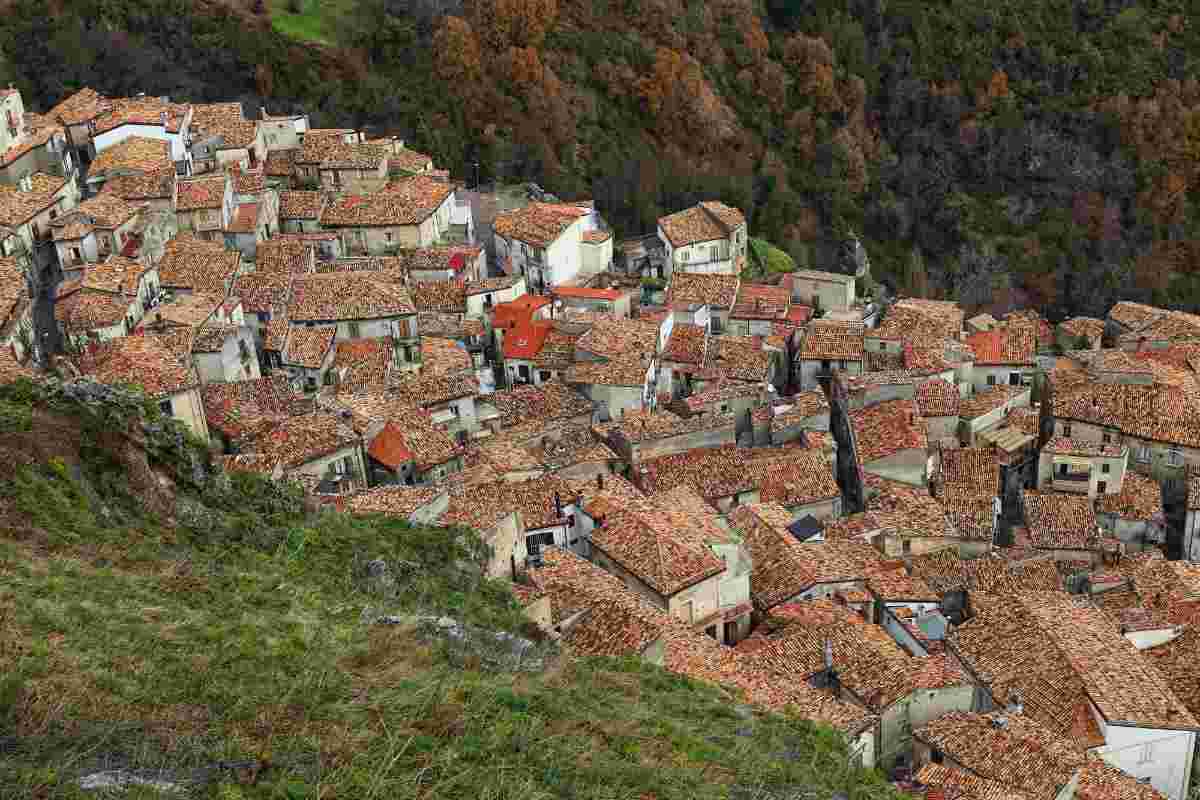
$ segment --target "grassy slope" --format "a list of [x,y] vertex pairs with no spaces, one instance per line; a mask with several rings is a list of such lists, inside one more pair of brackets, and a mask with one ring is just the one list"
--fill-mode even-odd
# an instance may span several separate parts
[[345,10],[345,3],[338,0],[300,0],[302,13],[291,13],[287,2],[274,2],[270,8],[272,26],[280,33],[300,41],[315,42],[321,44],[331,44],[333,40],[333,21],[335,16]]
[[[742,719],[725,692],[632,661],[551,658],[544,673],[519,675],[490,671],[470,659],[452,666],[443,649],[408,626],[364,625],[361,618],[415,610],[449,614],[495,630],[522,630],[523,620],[506,589],[450,566],[467,555],[448,531],[415,529],[391,520],[355,520],[334,512],[304,519],[257,479],[238,479],[229,491],[209,493],[202,514],[180,514],[194,525],[164,528],[116,491],[104,453],[85,454],[82,483],[60,462],[20,468],[0,499],[0,730],[17,734],[0,753],[0,796],[67,797],[82,795],[73,782],[114,753],[125,767],[195,769],[220,760],[261,759],[273,765],[254,776],[229,773],[197,792],[204,797],[479,798],[713,798],[729,796],[728,788],[800,783],[858,798],[892,796],[876,775],[845,768],[845,751],[830,731],[779,716]],[[362,568],[367,558],[419,564],[388,593],[371,584]],[[155,796],[147,788],[130,796]]]

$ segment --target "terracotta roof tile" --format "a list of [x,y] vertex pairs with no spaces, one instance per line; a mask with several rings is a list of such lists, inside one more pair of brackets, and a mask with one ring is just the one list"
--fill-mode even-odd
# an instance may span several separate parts
[[283,311],[288,305],[292,276],[285,274],[266,272],[258,272],[239,275],[234,279],[233,290],[242,300],[245,311],[249,313],[272,313],[272,318],[269,324],[274,324],[281,314],[286,321]]
[[969,420],[982,416],[1002,406],[1022,394],[1030,392],[1028,387],[1006,386],[997,386],[989,389],[977,392],[972,396],[960,399],[959,414],[962,419]]
[[177,180],[177,194],[176,207],[177,211],[188,211],[206,209],[220,209],[224,202],[227,177],[224,173],[220,175],[190,178],[182,178]]
[[708,333],[705,327],[698,325],[682,323],[673,325],[671,334],[661,356],[663,360],[684,364],[700,365],[704,363]]
[[416,311],[408,291],[402,286],[381,281],[372,273],[346,273],[296,275],[292,282],[292,302],[288,310],[293,322],[306,320],[331,321],[382,319],[414,315]]
[[178,104],[148,96],[131,98],[115,98],[108,100],[107,108],[96,117],[95,133],[100,134],[126,124],[162,126],[162,112],[167,113],[165,130],[172,133],[179,133],[190,106]]
[[945,339],[956,339],[963,326],[964,312],[955,302],[906,298],[898,301],[890,307],[877,327],[867,332],[867,338],[908,342],[916,344],[936,344]]
[[31,302],[31,298],[24,270],[14,257],[0,257],[0,334],[7,335],[16,321],[21,317]]
[[115,171],[132,171],[142,174],[154,172],[166,168],[175,169],[170,152],[170,144],[166,140],[137,136],[131,136],[99,153],[89,166],[88,175],[92,177]]
[[338,375],[337,392],[349,392],[382,391],[386,389],[391,366],[394,358],[392,341],[387,338],[367,338],[339,341],[335,342],[335,352],[332,368]]
[[290,177],[295,171],[295,162],[299,149],[288,149],[268,152],[264,167],[265,174],[270,177]]
[[173,165],[139,175],[121,175],[107,178],[100,194],[112,194],[130,202],[154,200],[172,199],[175,193],[176,171]]
[[1105,325],[1104,320],[1091,317],[1073,317],[1059,323],[1059,331],[1069,336],[1082,336],[1091,339],[1097,339],[1103,336]]
[[328,199],[325,193],[318,191],[289,190],[280,192],[279,201],[279,220],[300,219],[318,219]]
[[502,426],[506,428],[523,423],[537,421],[544,423],[559,421],[591,414],[594,408],[593,402],[565,384],[557,381],[550,381],[539,386],[527,385],[515,387],[509,390],[496,392],[490,395],[490,400],[500,413]]
[[578,349],[598,356],[615,358],[623,355],[634,354],[652,353],[656,351],[659,332],[658,326],[635,320],[602,320],[593,325],[576,343]]
[[715,201],[706,201],[684,210],[659,218],[658,225],[674,247],[682,247],[697,243],[729,238],[735,228],[745,224],[745,218],[740,210]]
[[498,214],[493,222],[493,232],[507,239],[520,241],[541,248],[547,247],[556,240],[575,222],[589,213],[589,209],[569,204],[531,203],[521,208]]
[[476,396],[479,392],[478,382],[473,374],[464,372],[445,375],[423,372],[418,376],[413,376],[407,373],[400,373],[397,379],[391,382],[389,388],[390,393],[410,405],[420,407],[429,407],[462,398]]
[[958,416],[960,399],[959,391],[955,385],[939,378],[935,378],[920,383],[917,387],[915,397],[916,406],[919,414],[923,417],[944,416]]
[[916,738],[933,746],[980,778],[1002,785],[1031,798],[1053,797],[1069,783],[1076,770],[1084,764],[1084,757],[1081,749],[1022,715],[952,713],[936,719],[913,732]]
[[452,187],[421,174],[387,186],[381,191],[372,194],[344,195],[329,203],[322,212],[320,219],[322,225],[336,227],[389,226],[410,226],[419,224],[433,214],[452,193]]
[[973,334],[967,338],[966,343],[975,352],[975,364],[980,365],[1014,365],[1033,366],[1037,348],[1037,335],[1035,329],[1029,326],[1020,324],[1007,324],[989,331]]
[[438,271],[449,270],[457,274],[463,272],[469,264],[475,262],[483,252],[483,248],[476,246],[438,246],[404,250],[398,255],[405,271]]
[[406,517],[431,504],[445,493],[445,489],[433,486],[389,486],[376,487],[354,495],[347,501],[347,510],[355,514],[366,514],[379,513],[396,516]]
[[228,233],[254,233],[257,227],[259,212],[259,203],[243,203],[236,206],[233,214],[224,230]]
[[358,446],[360,440],[358,435],[336,415],[324,413],[315,413],[299,416],[292,416],[280,421],[274,428],[254,440],[254,453],[282,464],[285,469],[292,469],[346,448]]
[[865,328],[860,324],[815,321],[804,335],[797,353],[797,360],[831,360],[862,361],[864,354],[864,338]]
[[498,481],[453,487],[449,509],[438,522],[444,525],[462,525],[479,530],[486,530],[504,515],[515,511],[521,513],[527,530],[550,527],[561,519],[557,512],[553,496],[557,493],[564,507],[576,498],[571,486],[556,476],[550,475],[533,480],[512,482]]
[[217,430],[232,442],[240,442],[252,439],[269,429],[282,418],[290,415],[299,404],[299,399],[292,392],[287,377],[283,375],[272,375],[249,381],[208,383],[201,387],[201,395],[207,422],[210,428]]
[[31,191],[21,191],[16,186],[0,185],[0,225],[15,228],[26,223],[39,213],[54,204],[59,193],[66,184],[66,179],[39,173],[31,174]]
[[791,303],[791,292],[788,287],[746,283],[741,283],[730,317],[737,319],[755,319],[762,320],[787,319]]
[[273,273],[285,275],[309,273],[313,271],[314,255],[312,246],[306,241],[294,239],[273,238],[257,243],[255,257],[255,272],[260,274],[265,273]]
[[181,236],[168,241],[165,246],[163,256],[158,264],[159,280],[163,287],[185,289],[200,292],[224,294],[238,267],[240,257],[236,251],[226,250],[223,244]]
[[464,284],[459,281],[413,281],[408,287],[417,311],[465,314],[467,306],[466,295]]
[[56,120],[61,117],[63,122],[68,125],[82,124],[99,116],[110,107],[111,102],[89,87],[84,87],[61,101],[50,110],[46,115]]
[[198,386],[199,379],[191,365],[182,360],[153,336],[126,336],[101,343],[88,350],[80,360],[80,369],[83,375],[105,384],[139,384],[151,398],[162,398]]
[[1087,496],[1082,496],[1026,491],[1023,495],[1026,521],[1031,542],[1037,548],[1072,549],[1093,549],[1097,543],[1097,525],[1092,503]]
[[673,307],[684,306],[691,307],[705,305],[715,308],[728,309],[734,305],[739,292],[740,278],[735,275],[692,273],[675,271],[672,275],[667,294],[667,304]]
[[337,330],[336,325],[321,325],[315,326],[293,325],[288,330],[281,354],[283,363],[287,365],[302,367],[308,369],[319,369],[323,364],[332,347]]
[[849,415],[855,438],[856,454],[860,466],[896,454],[903,450],[914,449],[925,450],[928,446],[925,428],[921,419],[916,413],[914,401],[908,400],[895,400],[876,404],[870,407],[853,411]]

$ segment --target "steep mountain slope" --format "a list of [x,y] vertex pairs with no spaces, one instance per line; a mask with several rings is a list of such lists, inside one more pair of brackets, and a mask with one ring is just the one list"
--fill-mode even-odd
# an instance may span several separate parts
[[[135,394],[82,383],[59,390],[16,384],[0,387],[0,797],[96,797],[80,787],[136,779],[142,784],[130,797],[503,799],[662,800],[795,797],[786,787],[803,786],[805,799],[822,800],[840,793],[854,800],[900,800],[878,775],[848,768],[844,745],[831,731],[779,715],[760,715],[727,693],[632,661],[567,658],[530,629],[506,586],[480,578],[478,541],[463,531],[415,528],[386,519],[354,519],[336,512],[304,513],[294,492],[257,477],[215,472],[204,449]],[[530,642],[519,661],[497,632],[510,632]]]
[[[657,214],[708,194],[747,208],[756,232],[787,250],[800,265],[828,266],[846,229],[864,236],[879,276],[907,291],[976,304],[1030,302],[1052,313],[1099,313],[1118,296],[1200,307],[1194,186],[1200,171],[1200,86],[1195,79],[1200,31],[1181,0],[1035,0],[1025,3],[895,0],[529,0],[275,0],[275,9],[261,0],[79,0],[49,16],[33,0],[16,0],[0,25],[0,42],[16,81],[42,107],[84,82],[112,92],[144,90],[200,99],[240,96],[252,111],[267,94],[272,106],[304,105],[326,123],[374,124],[405,136],[463,176],[478,159],[483,177],[535,178],[562,195],[592,195],[622,234],[649,231]],[[303,45],[278,30],[337,43]]]

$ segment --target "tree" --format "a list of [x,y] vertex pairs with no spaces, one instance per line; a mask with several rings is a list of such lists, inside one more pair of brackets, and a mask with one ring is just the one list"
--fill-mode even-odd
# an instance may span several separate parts
[[434,63],[440,78],[459,88],[465,88],[479,80],[482,62],[480,43],[470,23],[461,17],[447,16],[443,21],[434,37],[434,49],[443,56]]

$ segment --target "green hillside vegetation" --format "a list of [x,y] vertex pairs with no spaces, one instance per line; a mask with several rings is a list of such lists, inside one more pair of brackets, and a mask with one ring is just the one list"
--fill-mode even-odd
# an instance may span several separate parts
[[[5,797],[85,797],[76,780],[101,768],[164,770],[166,776],[204,776],[189,796],[216,798],[418,798],[666,800],[791,797],[784,787],[805,787],[806,797],[895,798],[878,775],[847,767],[845,746],[834,732],[790,717],[754,713],[724,691],[627,659],[575,659],[561,653],[526,621],[505,585],[480,578],[480,542],[462,530],[411,527],[399,521],[303,511],[297,491],[251,475],[213,473],[201,447],[134,394],[117,393],[81,400],[25,383],[0,388],[0,708],[0,783]],[[486,638],[498,630],[537,641],[521,668],[496,659],[484,644],[456,645],[422,616],[447,617]],[[144,786],[126,796],[159,796]],[[398,624],[375,624],[385,614]]]

